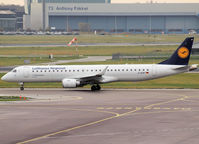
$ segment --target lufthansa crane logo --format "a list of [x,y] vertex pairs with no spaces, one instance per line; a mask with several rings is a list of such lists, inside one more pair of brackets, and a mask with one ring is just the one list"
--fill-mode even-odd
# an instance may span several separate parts
[[189,55],[189,50],[185,47],[181,47],[178,51],[178,55],[179,57],[184,59],[188,57]]

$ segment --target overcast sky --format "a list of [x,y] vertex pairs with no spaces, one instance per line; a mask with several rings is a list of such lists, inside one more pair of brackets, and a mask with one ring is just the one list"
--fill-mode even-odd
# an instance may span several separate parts
[[[153,2],[164,3],[199,3],[199,0],[153,0]],[[140,2],[138,3],[144,3],[152,1],[150,0],[111,0],[113,4],[114,3],[136,3]],[[5,4],[15,4],[24,5],[24,0],[0,0],[0,4],[4,3]]]

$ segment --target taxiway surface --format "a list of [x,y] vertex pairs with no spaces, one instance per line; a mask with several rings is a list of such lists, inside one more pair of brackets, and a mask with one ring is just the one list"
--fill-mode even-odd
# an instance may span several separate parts
[[199,140],[199,90],[110,90],[103,90],[99,92],[91,92],[90,90],[80,89],[76,90],[52,89],[27,89],[22,92],[17,89],[0,89],[0,96],[15,96],[32,97],[33,99],[29,101],[11,102],[0,102],[0,139],[2,144],[9,144],[13,143],[24,144],[26,143],[31,144],[66,144],[122,144],[179,144],[198,144]]

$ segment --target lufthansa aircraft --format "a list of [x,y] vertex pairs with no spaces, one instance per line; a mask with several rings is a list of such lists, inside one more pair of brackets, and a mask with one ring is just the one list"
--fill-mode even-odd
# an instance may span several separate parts
[[197,67],[190,66],[188,65],[192,48],[194,37],[187,37],[184,41],[173,54],[170,58],[158,64],[135,64],[113,65],[75,65],[71,66],[67,65],[53,66],[21,66],[17,67],[10,72],[9,72],[1,78],[3,81],[12,82],[16,82],[20,84],[20,90],[24,90],[24,83],[35,82],[62,82],[63,88],[71,88],[82,87],[86,85],[91,85],[91,90],[93,91],[101,89],[100,84],[115,82],[122,82],[133,81],[131,82],[149,80],[163,77],[177,74],[186,72]]

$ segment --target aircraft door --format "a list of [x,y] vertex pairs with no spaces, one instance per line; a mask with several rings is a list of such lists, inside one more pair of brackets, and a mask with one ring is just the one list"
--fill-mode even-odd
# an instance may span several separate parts
[[23,74],[24,78],[29,78],[30,76],[30,67],[24,66],[23,70]]

